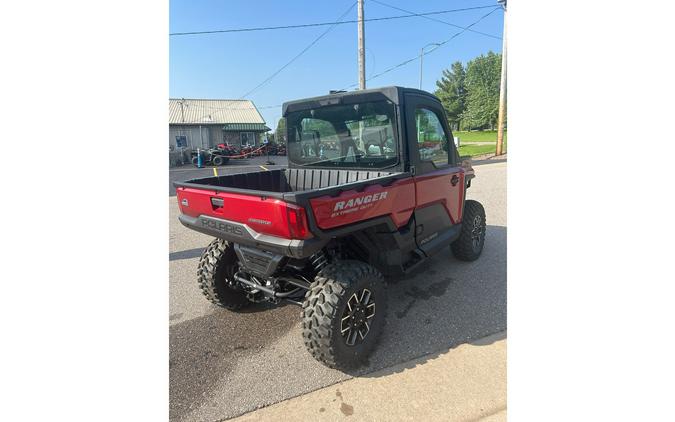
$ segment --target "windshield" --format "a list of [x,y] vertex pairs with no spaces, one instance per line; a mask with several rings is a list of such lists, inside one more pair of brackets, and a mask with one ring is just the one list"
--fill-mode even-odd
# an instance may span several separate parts
[[398,163],[398,147],[395,136],[395,111],[394,104],[388,100],[363,103],[325,106],[314,109],[288,113],[286,120],[288,131],[288,155],[291,162],[298,165],[307,166],[374,168],[386,168]]

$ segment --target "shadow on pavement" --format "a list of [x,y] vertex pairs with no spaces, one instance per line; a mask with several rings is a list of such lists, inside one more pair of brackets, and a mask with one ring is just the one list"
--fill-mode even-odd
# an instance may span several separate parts
[[200,257],[203,252],[205,248],[197,248],[193,249],[185,250],[183,251],[173,252],[169,254],[169,261],[172,261],[186,259],[190,259]]
[[496,339],[506,335],[506,243],[507,231],[505,226],[487,226],[486,245],[481,258],[469,263],[456,260],[449,251],[440,253],[432,259],[424,271],[413,277],[398,279],[396,284],[389,285],[389,307],[386,325],[380,341],[367,366],[347,373],[354,376],[371,376],[378,377],[419,365],[460,345],[468,343],[479,346],[489,344],[496,340],[489,336],[496,335]]
[[507,338],[506,331],[502,331],[495,334],[468,343],[475,346],[486,346],[494,344],[495,342],[503,340]]
[[240,359],[256,354],[290,330],[297,321],[298,308],[294,306],[252,306],[262,313],[252,309],[246,312],[236,313],[217,308],[213,313],[170,326],[170,353],[169,368],[170,420],[180,420],[191,411],[199,407],[206,399],[209,392],[225,379]]

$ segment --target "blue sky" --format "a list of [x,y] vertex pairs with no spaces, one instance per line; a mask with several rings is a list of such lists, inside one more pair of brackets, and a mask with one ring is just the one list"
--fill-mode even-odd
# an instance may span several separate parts
[[[170,97],[238,99],[285,64],[329,27],[323,27],[170,37]],[[358,82],[357,47],[357,27],[355,22],[336,26],[314,46],[267,84],[246,98],[255,102],[269,127],[274,129],[281,114],[281,106],[268,108],[290,100],[326,94],[331,89],[340,89]],[[274,1],[270,0],[171,0],[169,32],[182,32],[285,25],[334,21],[350,7],[354,0],[311,1],[307,0]],[[419,17],[383,21],[366,22],[366,77],[373,75],[401,62],[419,55],[422,45],[444,41],[462,30]],[[424,57],[423,89],[433,91],[443,69],[458,60],[465,62],[487,51],[501,52],[501,40],[470,32],[466,32]],[[497,4],[495,0],[428,0],[423,2],[407,0],[381,0],[387,4],[418,13]],[[368,82],[367,88],[392,85],[419,87],[419,59],[411,63]],[[492,9],[481,9],[431,16],[461,26],[468,26]],[[503,12],[498,10],[470,29],[502,37]],[[364,13],[366,18],[400,16],[406,13],[366,0]],[[356,20],[357,11],[355,6],[344,20]]]

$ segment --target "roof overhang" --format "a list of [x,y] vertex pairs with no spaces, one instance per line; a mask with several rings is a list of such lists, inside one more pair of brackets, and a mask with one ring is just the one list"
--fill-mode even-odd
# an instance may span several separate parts
[[260,123],[229,123],[223,125],[223,131],[241,131],[266,132],[272,130],[264,124]]

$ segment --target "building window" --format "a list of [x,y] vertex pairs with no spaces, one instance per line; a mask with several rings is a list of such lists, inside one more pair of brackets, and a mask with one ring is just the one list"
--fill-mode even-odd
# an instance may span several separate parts
[[174,138],[176,138],[176,147],[182,148],[186,148],[187,146],[187,139],[186,135],[178,135]]
[[241,142],[241,146],[255,146],[255,140],[254,133],[252,132],[241,132],[240,135]]

